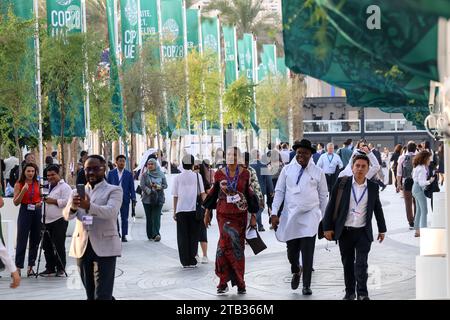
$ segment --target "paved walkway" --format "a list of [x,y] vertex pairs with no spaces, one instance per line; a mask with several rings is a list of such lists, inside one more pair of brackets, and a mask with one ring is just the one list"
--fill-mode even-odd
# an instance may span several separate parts
[[[236,295],[236,287],[231,289],[228,295],[218,297],[215,293],[218,280],[214,272],[214,260],[218,234],[216,220],[208,231],[209,246],[208,255],[211,260],[209,264],[201,264],[197,269],[182,269],[179,261],[176,240],[176,226],[171,213],[165,212],[162,217],[161,242],[157,243],[148,241],[145,234],[145,219],[138,219],[130,224],[130,241],[123,244],[123,256],[118,259],[114,295],[118,299],[193,299],[197,300],[210,299],[250,299],[254,300],[275,299],[341,299],[344,294],[343,272],[338,248],[334,242],[318,241],[316,247],[312,284],[313,296],[303,297],[300,290],[293,291],[290,287],[290,266],[287,259],[285,244],[277,242],[273,232],[268,230],[268,219],[266,214],[263,221],[268,231],[260,233],[269,248],[255,257],[248,247],[246,251],[246,272],[247,296]],[[408,228],[405,217],[403,201],[391,185],[381,195],[388,231],[386,240],[381,244],[374,242],[369,258],[369,293],[372,299],[415,299],[415,256],[419,254],[419,241]],[[68,300],[85,299],[85,294],[73,258],[69,258],[67,270],[69,274],[69,278],[24,278],[20,287],[16,290],[6,289],[9,281],[4,271],[0,280],[0,300],[31,299],[61,299]],[[71,238],[67,238],[67,250]]]

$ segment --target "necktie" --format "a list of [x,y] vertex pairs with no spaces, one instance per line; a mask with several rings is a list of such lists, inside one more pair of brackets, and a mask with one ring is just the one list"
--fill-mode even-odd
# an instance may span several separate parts
[[301,178],[303,174],[304,170],[302,167],[299,172],[298,178],[297,179],[297,183],[296,184],[298,185]]

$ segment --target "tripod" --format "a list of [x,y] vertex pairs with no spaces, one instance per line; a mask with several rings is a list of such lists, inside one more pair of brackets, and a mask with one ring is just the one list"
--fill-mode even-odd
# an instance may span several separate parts
[[43,208],[42,213],[43,211],[43,225],[41,231],[39,243],[40,243],[40,247],[39,251],[37,268],[36,273],[36,279],[39,275],[39,270],[44,239],[44,237],[46,234],[52,246],[53,253],[56,254],[57,260],[57,262],[61,267],[66,277],[68,277],[67,273],[66,272],[65,267],[62,262],[61,258],[58,252],[55,244],[51,237],[50,232],[47,228],[46,225],[46,196],[44,196],[44,201],[42,201]]

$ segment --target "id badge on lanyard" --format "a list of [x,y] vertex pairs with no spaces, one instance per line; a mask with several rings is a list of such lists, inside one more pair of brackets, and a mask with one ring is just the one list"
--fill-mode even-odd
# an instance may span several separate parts
[[232,204],[236,203],[241,200],[240,196],[241,195],[237,194],[232,196],[227,196],[227,203],[234,203]]

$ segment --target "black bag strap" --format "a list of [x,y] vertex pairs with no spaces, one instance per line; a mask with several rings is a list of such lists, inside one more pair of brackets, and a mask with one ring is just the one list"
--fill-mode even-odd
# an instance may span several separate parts
[[1,217],[1,213],[0,216],[0,240],[5,247],[5,242],[3,237],[2,228]]
[[333,214],[333,222],[336,222],[339,208],[340,206],[341,201],[343,192],[344,189],[346,184],[349,177],[347,176],[343,176],[340,182],[339,182],[336,200],[336,203]]
[[197,182],[197,196],[201,194],[199,184],[199,175],[198,173],[194,173],[196,174]]

